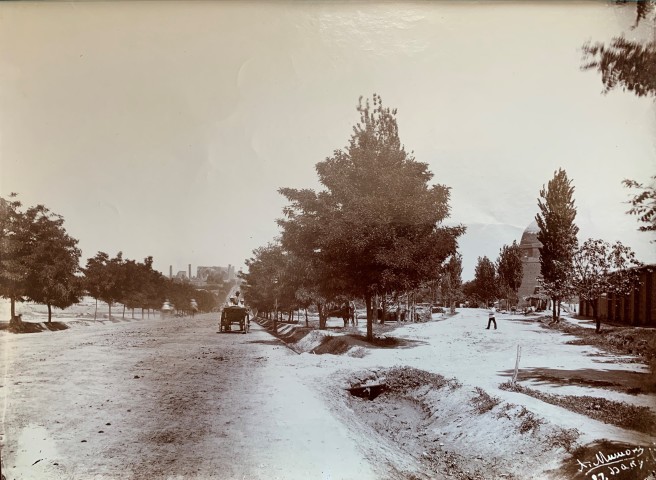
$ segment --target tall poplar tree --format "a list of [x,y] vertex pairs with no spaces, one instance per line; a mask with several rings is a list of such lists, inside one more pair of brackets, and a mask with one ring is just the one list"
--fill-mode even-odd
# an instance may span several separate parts
[[501,249],[496,263],[498,283],[500,292],[502,293],[514,303],[517,302],[517,293],[521,285],[523,277],[523,268],[521,258],[521,253],[520,248],[516,241],[513,241],[512,245],[504,245]]
[[552,313],[554,321],[558,321],[560,310],[560,303],[572,293],[572,284],[573,258],[578,246],[577,234],[579,229],[574,222],[576,215],[576,209],[573,198],[574,188],[564,169],[559,169],[545,187],[541,189],[538,201],[539,212],[536,216],[536,221],[539,228],[537,238],[542,244],[540,251],[541,272],[543,292],[552,299]]
[[478,261],[475,268],[474,289],[476,296],[480,299],[487,305],[497,297],[497,288],[495,267],[494,264],[486,255],[482,257],[478,257]]

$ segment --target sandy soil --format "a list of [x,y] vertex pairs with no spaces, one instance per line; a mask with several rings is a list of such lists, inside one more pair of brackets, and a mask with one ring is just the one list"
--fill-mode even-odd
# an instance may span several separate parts
[[250,334],[219,334],[213,314],[192,319],[148,320],[25,335],[2,334],[2,381],[3,415],[2,448],[3,473],[9,479],[124,479],[195,478],[240,479],[376,478],[366,461],[358,455],[355,441],[346,428],[330,415],[324,402],[300,381],[288,361],[298,357],[255,324]]

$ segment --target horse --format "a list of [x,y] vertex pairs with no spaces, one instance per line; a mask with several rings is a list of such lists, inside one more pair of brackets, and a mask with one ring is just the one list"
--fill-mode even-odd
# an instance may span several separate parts
[[343,303],[339,308],[328,311],[327,317],[334,317],[341,318],[344,323],[344,329],[348,326],[350,321],[353,325],[357,325],[357,317],[355,313],[355,309],[354,304],[352,306],[351,303]]

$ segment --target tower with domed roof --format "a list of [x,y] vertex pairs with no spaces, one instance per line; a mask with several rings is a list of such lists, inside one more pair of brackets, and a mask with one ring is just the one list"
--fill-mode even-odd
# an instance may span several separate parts
[[540,253],[539,249],[542,245],[537,238],[539,228],[535,220],[525,229],[519,245],[520,249],[523,271],[522,283],[518,291],[519,303],[520,307],[531,303],[524,298],[537,293],[538,279],[541,271],[540,262]]

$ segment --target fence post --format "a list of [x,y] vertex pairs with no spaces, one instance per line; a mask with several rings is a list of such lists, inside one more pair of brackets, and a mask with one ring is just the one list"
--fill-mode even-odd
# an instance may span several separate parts
[[521,357],[521,346],[519,345],[518,344],[517,349],[516,361],[512,383],[514,385],[515,385],[517,381],[518,373],[519,362]]

